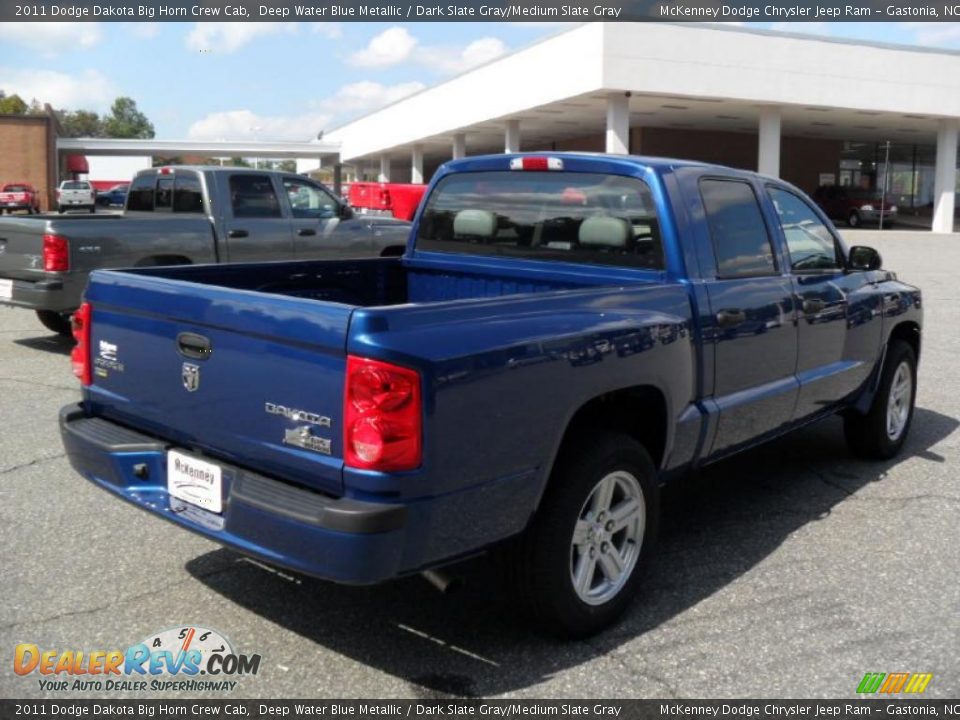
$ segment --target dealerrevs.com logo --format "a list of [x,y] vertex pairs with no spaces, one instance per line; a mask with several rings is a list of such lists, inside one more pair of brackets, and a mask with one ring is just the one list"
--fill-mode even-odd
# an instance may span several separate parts
[[36,677],[40,689],[47,691],[197,691],[230,692],[238,686],[238,678],[257,674],[261,660],[260,654],[247,655],[235,652],[227,638],[217,631],[197,626],[182,626],[155,633],[123,650],[46,650],[33,643],[21,643],[16,646],[14,656],[14,673],[24,677]]

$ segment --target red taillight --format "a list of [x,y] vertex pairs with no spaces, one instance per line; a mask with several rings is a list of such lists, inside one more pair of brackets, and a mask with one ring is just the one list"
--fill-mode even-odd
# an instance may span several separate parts
[[420,376],[417,371],[380,361],[348,355],[346,374],[344,404],[344,462],[349,467],[381,471],[400,471],[414,469],[420,465],[422,452],[422,408]]
[[42,251],[43,261],[43,267],[45,271],[61,272],[65,272],[69,270],[69,249],[67,239],[59,235],[45,234],[43,237],[43,247]]
[[72,331],[76,344],[71,353],[71,360],[74,375],[79,378],[83,385],[90,385],[92,381],[92,371],[90,359],[90,347],[92,308],[89,303],[84,302],[72,317]]
[[510,170],[540,171],[555,170],[563,170],[563,160],[559,158],[543,156],[532,156],[528,157],[515,157],[510,160]]

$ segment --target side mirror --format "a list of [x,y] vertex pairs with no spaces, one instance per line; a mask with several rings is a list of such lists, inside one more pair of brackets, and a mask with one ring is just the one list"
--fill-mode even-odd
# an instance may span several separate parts
[[869,271],[881,269],[882,264],[882,259],[878,251],[868,246],[854,246],[849,249],[847,261],[847,269],[850,271]]
[[353,210],[350,206],[346,204],[341,204],[339,211],[339,217],[344,220],[348,220],[353,218],[355,214]]

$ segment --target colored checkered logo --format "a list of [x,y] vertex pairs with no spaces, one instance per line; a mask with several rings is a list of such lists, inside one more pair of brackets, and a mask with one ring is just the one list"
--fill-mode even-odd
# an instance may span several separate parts
[[860,694],[893,694],[904,693],[919,694],[925,691],[933,676],[931,673],[912,673],[901,672],[897,673],[866,673],[859,685],[856,692]]

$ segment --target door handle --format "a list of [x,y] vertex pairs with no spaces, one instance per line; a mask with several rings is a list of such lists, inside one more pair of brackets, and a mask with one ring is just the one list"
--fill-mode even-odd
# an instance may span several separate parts
[[745,322],[746,316],[744,311],[736,309],[726,309],[718,312],[716,315],[717,322],[720,327],[727,328],[735,327]]
[[805,299],[802,303],[802,309],[805,314],[816,314],[824,310],[825,304],[822,300],[816,299]]
[[315,229],[309,228],[302,228],[297,231],[297,235],[303,237],[310,236],[314,236],[317,234]]
[[204,360],[208,358],[212,351],[212,346],[211,341],[206,337],[195,333],[183,332],[177,335],[177,347],[179,352],[183,355],[190,358]]
[[228,238],[243,238],[248,237],[248,231],[241,229],[233,229],[228,232]]

